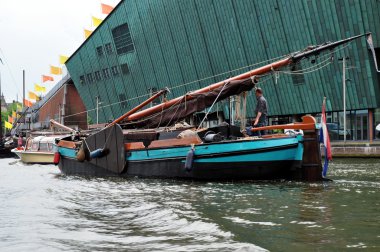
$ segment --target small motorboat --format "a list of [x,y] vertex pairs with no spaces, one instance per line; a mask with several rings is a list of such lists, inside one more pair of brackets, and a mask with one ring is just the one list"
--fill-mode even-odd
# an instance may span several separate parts
[[53,164],[54,158],[54,143],[65,136],[60,135],[58,136],[42,136],[30,137],[27,139],[25,147],[24,146],[20,146],[16,148],[12,149],[12,152],[16,154],[20,158],[22,162],[29,164],[37,163],[42,164]]

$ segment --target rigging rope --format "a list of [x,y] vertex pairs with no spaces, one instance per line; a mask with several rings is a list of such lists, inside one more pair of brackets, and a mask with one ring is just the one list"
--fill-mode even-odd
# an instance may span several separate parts
[[224,89],[228,82],[225,82],[225,83],[222,88],[218,95],[217,96],[213,103],[210,107],[208,111],[205,115],[201,122],[200,123],[197,129],[198,131],[200,127],[204,121],[207,117],[207,116],[211,110],[218,99],[220,95]]

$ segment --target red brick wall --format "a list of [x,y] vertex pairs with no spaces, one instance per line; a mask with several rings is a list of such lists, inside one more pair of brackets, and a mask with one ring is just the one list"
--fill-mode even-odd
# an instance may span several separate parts
[[[64,125],[69,126],[77,126],[81,129],[87,129],[87,116],[86,109],[74,85],[72,84],[66,84],[67,89],[66,102],[64,122]],[[47,125],[50,119],[58,120],[59,110],[63,103],[64,90],[64,86],[62,86],[51,99],[42,106],[39,111],[39,121],[46,125]],[[79,113],[83,111],[85,113]]]
[[65,115],[65,119],[64,124],[68,126],[73,125],[77,125],[81,129],[87,129],[87,114],[85,106],[81,99],[77,90],[73,84],[67,86],[66,106]]

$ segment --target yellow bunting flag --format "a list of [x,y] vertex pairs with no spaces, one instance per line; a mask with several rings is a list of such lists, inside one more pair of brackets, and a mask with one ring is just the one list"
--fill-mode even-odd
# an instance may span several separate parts
[[5,128],[10,129],[12,129],[13,125],[12,127],[12,124],[6,121],[4,121],[5,123]]
[[36,94],[30,91],[28,93],[29,98],[37,101],[40,99]]
[[46,92],[46,88],[41,86],[37,84],[35,84],[34,87],[35,92]]
[[21,112],[22,108],[22,105],[19,103],[17,103],[17,110],[18,108]]
[[69,57],[67,56],[61,55],[60,54],[59,59],[60,64],[65,64],[65,63]]
[[111,13],[114,7],[111,6],[103,3],[101,3],[101,9],[103,14],[107,14],[107,15]]
[[92,17],[93,26],[96,27],[100,25],[103,20],[99,18],[97,18],[93,16]]
[[54,81],[54,78],[52,76],[42,75],[42,82],[50,81]]
[[86,40],[92,33],[92,31],[85,29],[84,30],[84,34]]
[[50,73],[56,75],[61,75],[62,73],[62,68],[50,65]]
[[12,111],[12,117],[15,118],[17,117],[17,115],[15,111]]

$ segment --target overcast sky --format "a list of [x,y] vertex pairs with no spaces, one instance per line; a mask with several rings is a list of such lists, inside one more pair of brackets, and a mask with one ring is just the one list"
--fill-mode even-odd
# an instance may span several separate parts
[[[106,16],[101,13],[101,3],[109,4],[115,6],[120,0],[4,0],[0,0],[0,54],[3,64],[0,63],[1,87],[7,102],[15,100],[18,93],[18,100],[22,101],[22,70],[24,69],[26,73],[26,96],[28,91],[34,91],[34,83],[41,84],[41,75],[45,74],[50,75],[50,65],[59,65],[59,55],[64,55],[69,56],[84,42],[84,28],[88,29],[92,28],[92,16],[104,18]],[[55,82],[45,82],[44,87],[45,85],[48,91],[63,77],[54,75]]]

